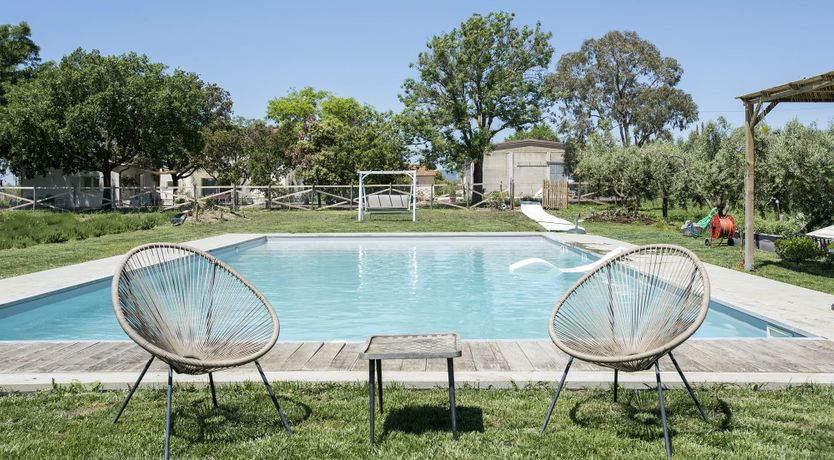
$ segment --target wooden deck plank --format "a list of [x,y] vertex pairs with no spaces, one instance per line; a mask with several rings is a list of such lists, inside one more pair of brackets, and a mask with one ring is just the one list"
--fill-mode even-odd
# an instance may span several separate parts
[[282,367],[288,358],[300,348],[303,342],[291,342],[289,343],[277,343],[270,352],[263,356],[259,361],[265,370],[276,371],[283,370]]
[[319,371],[327,369],[345,345],[345,342],[326,342],[316,352],[302,367],[305,370],[312,370]]
[[323,346],[323,342],[304,342],[296,351],[289,356],[285,362],[281,365],[279,370],[285,370],[290,371],[301,370],[306,362]]
[[347,371],[351,369],[354,364],[359,360],[359,354],[363,347],[361,343],[350,342],[345,344],[330,364],[326,370],[333,371]]
[[484,341],[477,341],[470,343],[476,370],[481,371],[487,370],[490,371],[506,371],[511,370],[504,357],[497,348],[493,346],[493,343]]
[[3,366],[5,372],[21,372],[25,369],[38,364],[41,361],[62,350],[74,348],[83,347],[80,342],[53,342],[49,343],[35,343],[31,346],[22,348],[10,359],[5,362]]
[[517,371],[531,371],[535,370],[534,366],[532,365],[527,357],[521,349],[518,343],[510,341],[504,341],[495,343],[506,360],[510,370]]
[[404,372],[421,372],[426,371],[427,363],[427,359],[403,359],[402,362],[402,366],[400,370]]

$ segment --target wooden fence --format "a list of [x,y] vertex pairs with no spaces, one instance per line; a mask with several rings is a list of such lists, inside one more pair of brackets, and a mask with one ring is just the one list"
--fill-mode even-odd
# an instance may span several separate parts
[[567,207],[568,203],[568,183],[565,181],[556,181],[544,180],[542,190],[542,207],[546,209],[562,209]]

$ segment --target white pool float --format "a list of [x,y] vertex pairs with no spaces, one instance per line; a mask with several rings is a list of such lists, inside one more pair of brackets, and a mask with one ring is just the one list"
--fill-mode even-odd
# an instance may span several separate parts
[[628,248],[621,247],[617,247],[604,255],[599,259],[591,263],[579,266],[567,268],[558,267],[543,259],[539,258],[528,258],[514,263],[509,266],[510,273],[520,273],[541,274],[553,271],[560,273],[583,273],[588,272],[601,265],[624,252]]

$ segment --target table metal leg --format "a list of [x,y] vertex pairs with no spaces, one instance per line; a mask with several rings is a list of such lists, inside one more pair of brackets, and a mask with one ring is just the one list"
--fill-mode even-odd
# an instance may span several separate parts
[[369,412],[370,416],[370,446],[373,447],[374,443],[374,429],[375,425],[374,421],[375,411],[374,405],[375,401],[375,397],[374,393],[375,389],[375,360],[371,359],[369,361],[369,398],[370,408]]
[[457,431],[456,416],[455,387],[453,358],[447,358],[448,381],[449,387],[450,406],[452,431],[454,440],[458,439]]
[[382,360],[376,360],[376,371],[378,391],[379,395],[378,394],[379,404],[379,411],[381,415],[383,412],[383,393],[382,370]]

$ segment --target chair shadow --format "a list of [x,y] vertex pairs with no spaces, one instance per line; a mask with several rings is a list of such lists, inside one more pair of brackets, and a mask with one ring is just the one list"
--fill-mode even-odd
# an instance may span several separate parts
[[[383,439],[389,433],[395,431],[411,434],[421,434],[433,431],[443,431],[451,433],[451,416],[448,406],[424,405],[413,405],[394,409],[383,414],[384,420],[382,434]],[[456,409],[457,433],[472,432],[484,432],[482,408],[457,405]]]
[[[658,404],[657,393],[653,390],[627,390],[621,389],[619,402],[614,403],[612,392],[592,394],[576,402],[569,411],[569,417],[576,425],[587,428],[593,428],[610,421],[601,416],[590,415],[586,416],[580,415],[583,406],[590,404],[617,404],[624,412],[624,423],[617,423],[614,428],[617,435],[643,441],[654,441],[663,439],[662,425]],[[716,405],[706,405],[704,399],[700,399],[709,419],[705,422],[701,417],[694,402],[687,395],[686,402],[671,401],[666,394],[665,399],[667,417],[683,414],[695,418],[711,427],[719,426],[721,431],[730,431],[730,424],[733,416],[732,411],[726,401],[719,399]],[[674,437],[677,433],[674,422],[669,420],[668,427],[670,436]]]
[[[278,413],[268,396],[263,401],[251,404],[241,405],[234,403],[224,403],[220,399],[218,407],[214,407],[209,398],[198,403],[186,406],[175,406],[172,415],[172,434],[192,444],[200,444],[207,441],[218,442],[234,442],[262,437],[267,431],[274,430],[280,433],[286,433]],[[312,410],[308,405],[296,400],[276,395],[286,416],[290,425],[293,429],[311,416]],[[255,410],[254,404],[268,405],[267,417],[263,417],[263,411]],[[300,411],[302,416],[296,416]]]

